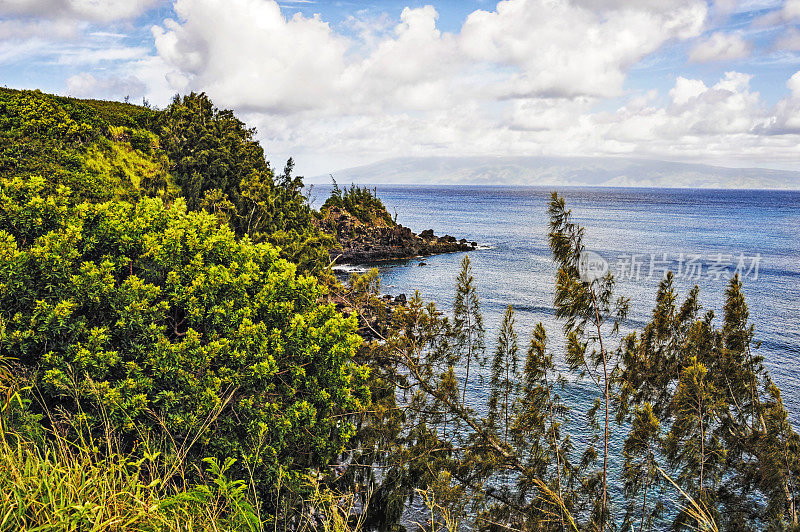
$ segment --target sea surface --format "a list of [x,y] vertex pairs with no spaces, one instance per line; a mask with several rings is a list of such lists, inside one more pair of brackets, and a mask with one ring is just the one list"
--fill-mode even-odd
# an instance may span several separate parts
[[[725,288],[733,272],[740,271],[760,356],[780,389],[795,429],[800,429],[800,206],[800,191],[598,188],[565,187],[559,190],[576,221],[585,227],[584,245],[605,260],[617,279],[616,294],[632,300],[626,330],[640,328],[649,320],[658,284],[666,268],[675,271],[680,303],[691,287],[698,284],[703,309],[715,311],[717,323],[721,323]],[[554,318],[553,304],[555,267],[547,244],[548,222],[547,209],[552,188],[528,187],[420,186],[376,185],[377,194],[397,221],[418,233],[426,229],[479,243],[479,249],[469,253],[487,328],[487,351],[491,354],[504,311],[511,304],[516,314],[516,329],[523,354],[535,323],[543,322],[556,363],[563,371],[563,324]],[[412,295],[416,291],[448,314],[452,309],[456,278],[464,253],[457,253],[379,264],[383,293]],[[597,394],[590,384],[573,378],[561,395],[573,408],[566,428],[581,443],[591,437],[584,416]],[[472,380],[467,392],[472,402],[485,405],[489,384]],[[329,195],[330,186],[315,186],[317,206]],[[618,452],[622,436],[611,443]]]

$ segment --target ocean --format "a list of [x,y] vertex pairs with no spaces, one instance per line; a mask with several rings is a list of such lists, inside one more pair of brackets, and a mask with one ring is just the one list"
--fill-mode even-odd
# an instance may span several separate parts
[[[617,278],[616,295],[631,299],[627,330],[641,328],[648,321],[659,282],[666,268],[675,271],[680,303],[692,286],[698,285],[704,311],[713,310],[720,324],[727,280],[737,270],[741,275],[760,356],[781,391],[795,429],[800,429],[800,201],[800,191],[601,188],[564,187],[559,190],[575,220],[585,227],[584,246],[600,255]],[[554,318],[553,304],[555,268],[547,242],[548,226],[547,208],[552,189],[536,187],[413,186],[376,185],[377,193],[396,220],[417,233],[430,228],[439,236],[447,234],[479,243],[479,249],[469,253],[487,327],[487,352],[491,354],[504,311],[511,304],[516,314],[516,328],[522,353],[526,350],[534,324],[543,322],[557,366],[563,369],[563,325]],[[452,311],[455,283],[463,253],[452,253],[419,259],[379,264],[383,293],[412,295],[416,291],[447,313]],[[594,387],[572,378],[561,396],[573,407],[565,430],[573,434],[578,448],[590,437],[584,414],[596,397]],[[488,384],[472,380],[467,393],[472,404],[483,405],[488,398]],[[329,195],[330,186],[314,187],[317,206]],[[619,456],[622,434],[612,442],[612,452]]]

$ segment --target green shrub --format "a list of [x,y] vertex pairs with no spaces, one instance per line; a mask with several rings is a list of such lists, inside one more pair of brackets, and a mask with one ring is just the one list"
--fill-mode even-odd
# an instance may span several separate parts
[[330,196],[323,205],[322,211],[335,206],[346,211],[363,223],[368,224],[384,223],[393,226],[394,221],[382,202],[377,196],[376,190],[351,184],[349,188],[340,189],[334,180],[334,188]]
[[36,373],[33,382],[50,411],[71,413],[97,434],[110,425],[118,433],[123,451],[133,450],[140,441],[153,437],[168,438],[176,451],[195,461],[205,457],[237,460],[232,478],[252,478],[266,493],[281,474],[287,486],[296,486],[305,473],[324,468],[340,453],[354,430],[347,414],[360,411],[368,401],[367,370],[350,361],[361,339],[355,334],[356,322],[319,303],[323,291],[314,279],[296,275],[295,266],[279,258],[275,247],[237,239],[232,231],[205,212],[187,212],[182,200],[167,208],[160,199],[146,198],[137,202],[75,203],[68,188],[48,193],[43,179],[17,179],[0,182],[0,315],[5,325],[1,351]]
[[[174,196],[176,192],[169,173],[169,161],[165,153],[159,149],[158,138],[139,124],[152,122],[155,116],[153,111],[145,110],[148,118],[136,121],[143,116],[135,106],[115,102],[83,101],[49,95],[36,91],[20,91],[0,89],[0,178],[44,176],[51,193],[62,185],[69,186],[78,198],[94,201],[117,199],[135,200],[145,195]],[[126,111],[132,113],[129,120],[122,119]]]

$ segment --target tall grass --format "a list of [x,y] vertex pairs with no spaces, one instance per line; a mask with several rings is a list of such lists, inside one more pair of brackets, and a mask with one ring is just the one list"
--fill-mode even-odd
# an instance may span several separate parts
[[[104,531],[227,531],[272,532],[289,528],[300,531],[357,532],[362,524],[354,519],[354,498],[340,497],[310,479],[308,496],[299,502],[302,510],[280,518],[264,515],[254,494],[259,492],[253,484],[228,477],[235,460],[231,458],[221,462],[208,457],[200,463],[187,463],[185,452],[174,448],[168,437],[157,452],[147,440],[134,455],[118,452],[112,427],[108,427],[103,441],[95,440],[89,431],[79,429],[79,415],[69,419],[74,433],[87,435],[75,441],[62,436],[56,431],[47,431],[36,423],[20,423],[20,413],[27,409],[18,377],[9,369],[8,361],[0,359],[0,531],[70,531],[81,532]],[[32,424],[40,431],[39,436],[29,429]],[[281,498],[280,486],[275,486],[276,497]]]

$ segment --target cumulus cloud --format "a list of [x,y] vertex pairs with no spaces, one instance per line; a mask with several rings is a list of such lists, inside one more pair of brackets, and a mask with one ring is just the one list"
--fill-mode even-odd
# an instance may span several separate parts
[[[741,8],[722,1],[712,5],[694,0],[642,1],[616,0],[502,0],[491,10],[478,10],[469,15],[458,32],[441,31],[436,10],[430,6],[403,10],[398,21],[356,13],[345,24],[354,36],[344,37],[318,16],[284,16],[276,3],[262,0],[176,0],[174,18],[152,28],[158,56],[148,62],[148,86],[161,68],[162,91],[206,90],[219,105],[236,108],[257,127],[268,151],[278,160],[293,155],[315,159],[311,173],[398,155],[536,154],[553,155],[631,154],[648,157],[720,161],[797,160],[800,151],[792,129],[797,118],[796,94],[769,108],[751,87],[752,75],[732,70],[714,82],[677,75],[664,93],[646,89],[629,94],[625,85],[631,69],[670,43],[686,40],[694,45],[689,56],[693,62],[727,60],[749,56],[750,44],[738,33],[716,32],[696,42],[709,21],[710,9],[724,14]],[[607,110],[610,97],[622,102],[615,111]],[[800,76],[789,87],[800,86]]]
[[253,122],[268,125],[260,132],[276,161],[294,154],[326,154],[325,160],[330,166],[317,168],[317,173],[400,155],[545,155],[578,156],[626,155],[648,158],[742,165],[786,165],[800,158],[800,73],[788,84],[793,94],[771,109],[765,105],[758,92],[751,88],[752,75],[731,71],[713,83],[679,76],[663,99],[654,89],[632,97],[614,111],[595,111],[593,99],[587,97],[564,99],[550,98],[520,99],[509,102],[506,111],[498,114],[485,113],[478,104],[465,102],[422,116],[405,113],[375,116],[313,118],[309,116],[283,117],[280,121],[266,115],[252,115]]
[[259,0],[178,0],[174,7],[180,21],[168,20],[161,26],[153,27],[153,34],[158,54],[172,69],[169,75],[174,89],[200,88],[218,96],[227,105],[276,111],[298,111],[323,102],[340,91],[347,41],[334,33],[329,25],[318,17],[306,18],[299,14],[286,20],[276,2]]
[[[746,164],[769,158],[772,165],[797,160],[800,151],[797,146],[797,136],[782,138],[776,135],[775,121],[782,111],[777,108],[767,109],[758,93],[750,88],[752,76],[731,70],[711,86],[701,80],[678,77],[662,105],[649,104],[647,99],[626,105],[613,112],[586,113],[575,119],[570,133],[573,137],[582,138],[584,145],[598,154],[619,153],[651,158]],[[791,90],[798,90],[790,100],[800,95],[800,74],[790,84]],[[655,95],[650,94],[650,101],[655,100]],[[561,134],[555,133],[554,140]]]
[[[735,71],[703,78],[680,74],[684,59],[674,51],[688,49],[691,62],[708,62],[748,57],[752,49],[741,33],[708,29],[726,26],[720,20],[746,9],[741,2],[696,0],[501,0],[489,9],[474,11],[456,30],[444,31],[435,7],[404,8],[397,18],[359,10],[335,27],[319,16],[287,15],[274,0],[173,0],[174,15],[149,29],[152,37],[131,47],[120,20],[133,19],[160,0],[124,3],[120,0],[8,0],[0,4],[0,36],[0,65],[32,56],[75,74],[65,81],[69,94],[85,97],[148,99],[164,105],[175,92],[206,91],[220,107],[232,108],[257,130],[271,159],[277,162],[294,155],[302,172],[313,174],[401,155],[628,155],[709,162],[776,163],[800,160],[800,73],[787,82],[787,97],[767,105],[753,86],[752,74]],[[794,0],[775,6],[773,0],[748,0],[748,6],[765,6],[783,21],[792,16]],[[800,33],[794,28],[783,28],[783,50],[795,49]],[[655,67],[661,73],[642,84],[642,72]],[[663,60],[681,61],[663,68]]]
[[[790,93],[787,97],[780,100],[771,111],[769,118],[765,123],[762,129],[764,133],[769,135],[792,136],[800,134],[800,72],[796,72],[787,82],[786,85],[789,89]],[[790,142],[795,140],[790,136]]]
[[352,53],[358,43],[337,34],[318,17],[284,17],[276,3],[259,0],[178,0],[174,6],[178,17],[152,29],[159,56],[172,67],[170,79],[176,89],[203,88],[226,103],[248,109],[275,112],[294,112],[324,107],[340,112],[384,112],[389,109],[421,110],[434,108],[453,98],[479,97],[502,98],[606,96],[621,95],[626,69],[670,40],[687,38],[699,34],[706,14],[705,2],[673,1],[668,9],[648,9],[646,4],[615,2],[613,15],[597,13],[596,7],[570,3],[565,0],[506,0],[498,3],[495,11],[472,12],[458,33],[444,33],[437,28],[438,12],[431,6],[403,10],[399,23],[377,39],[371,34],[367,54]]
[[800,18],[800,0],[786,0],[782,11],[785,18],[789,19],[793,19]]
[[750,54],[750,45],[739,34],[733,33],[715,32],[711,36],[697,44],[691,51],[689,55],[690,62],[701,62],[720,61],[737,59],[745,57]]
[[611,2],[618,11],[602,13],[563,1],[523,0],[509,0],[498,3],[494,12],[476,11],[468,17],[461,32],[462,45],[472,59],[516,67],[519,71],[508,81],[508,96],[615,96],[620,94],[627,69],[672,39],[685,39],[700,33],[707,9],[705,3],[689,2],[666,2],[671,8],[665,11],[647,9],[647,3]]

